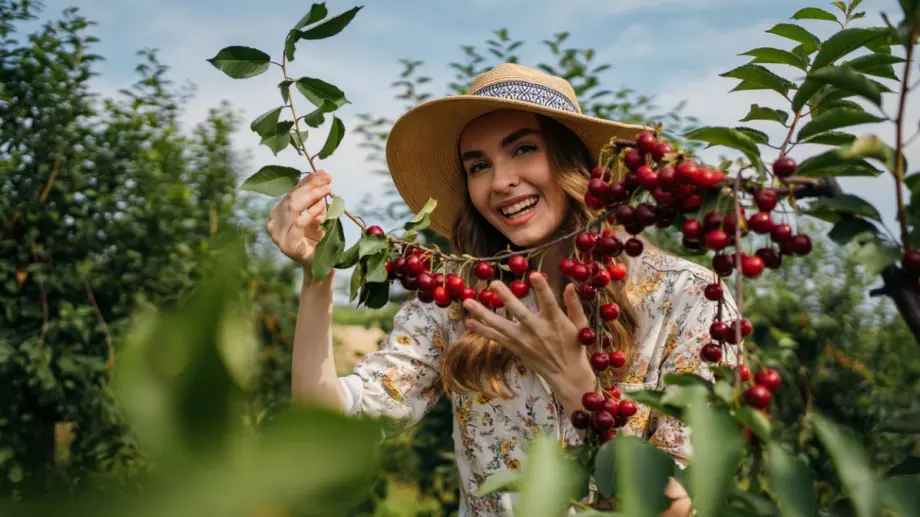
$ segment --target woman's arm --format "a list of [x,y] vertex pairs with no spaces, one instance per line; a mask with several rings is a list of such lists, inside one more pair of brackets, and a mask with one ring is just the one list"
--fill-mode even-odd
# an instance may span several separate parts
[[292,398],[295,403],[317,403],[342,410],[343,406],[343,395],[338,379],[334,361],[332,335],[332,322],[334,270],[324,280],[317,282],[311,280],[307,272],[302,288],[295,327],[292,364]]

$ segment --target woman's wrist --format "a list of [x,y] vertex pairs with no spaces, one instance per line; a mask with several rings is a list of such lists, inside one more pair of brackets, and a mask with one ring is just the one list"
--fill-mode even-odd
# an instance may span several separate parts
[[562,377],[556,380],[548,380],[556,392],[557,397],[569,416],[577,410],[582,408],[581,401],[584,393],[595,390],[596,375],[586,357],[585,360],[573,368]]

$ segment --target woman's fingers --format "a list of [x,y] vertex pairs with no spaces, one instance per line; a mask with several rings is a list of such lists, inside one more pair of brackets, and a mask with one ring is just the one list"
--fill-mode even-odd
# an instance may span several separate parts
[[504,336],[513,336],[520,332],[516,329],[517,324],[507,319],[488,309],[475,299],[470,299],[463,302],[463,307],[469,312],[473,319],[475,319],[498,332]]
[[503,302],[506,312],[515,319],[522,325],[535,331],[535,326],[538,321],[535,316],[510,290],[503,282],[496,280],[490,283],[490,288]]
[[509,349],[514,354],[519,354],[519,350],[508,340],[506,336],[488,325],[469,317],[466,321],[466,327],[474,333],[497,343],[502,346]]
[[560,320],[564,316],[550,287],[548,282],[541,273],[533,272],[529,277],[531,285],[535,295],[539,310],[543,318],[551,322]]
[[569,283],[565,288],[563,296],[566,308],[568,319],[574,324],[576,328],[580,329],[588,326],[588,320],[574,284]]

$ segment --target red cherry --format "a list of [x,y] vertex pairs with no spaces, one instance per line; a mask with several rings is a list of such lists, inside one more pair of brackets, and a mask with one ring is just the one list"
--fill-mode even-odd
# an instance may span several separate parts
[[445,284],[445,280],[443,272],[439,272],[435,274],[434,273],[433,278],[435,285],[443,285]]
[[430,303],[434,301],[434,290],[418,290],[418,299],[424,303]]
[[529,288],[528,284],[521,280],[513,280],[510,285],[509,288],[514,295],[516,297],[520,299],[526,297],[529,293]]
[[617,433],[616,429],[608,429],[603,432],[603,433],[601,437],[601,443],[606,443],[614,438],[617,434]]
[[783,223],[774,225],[771,231],[771,238],[774,242],[781,243],[786,240],[791,238],[793,234],[791,226],[787,224]]
[[587,429],[590,423],[590,415],[586,412],[582,410],[577,410],[572,413],[571,420],[573,426],[577,429]]
[[722,254],[713,257],[712,262],[713,268],[718,275],[723,276],[730,276],[734,269],[734,261],[732,255]]
[[652,152],[653,158],[657,161],[661,161],[664,157],[667,154],[675,152],[674,148],[669,142],[665,141],[660,141],[655,147]]
[[582,406],[586,409],[590,411],[596,411],[602,409],[603,405],[604,399],[602,395],[596,392],[587,392],[583,394],[582,401]]
[[725,174],[718,170],[709,168],[699,170],[695,184],[702,188],[712,188],[717,186],[726,180]]
[[615,209],[615,216],[618,223],[623,225],[628,224],[634,220],[635,216],[635,210],[631,206],[623,204],[624,205],[618,205]]
[[681,208],[686,212],[697,210],[702,204],[703,200],[701,196],[696,194],[692,194],[681,202]]
[[393,270],[397,275],[401,275],[406,273],[406,259],[403,257],[398,257],[393,260]]
[[609,184],[602,180],[598,178],[594,178],[589,181],[589,192],[594,196],[599,199],[604,199],[608,197],[610,193],[610,189]]
[[447,276],[446,285],[447,289],[452,298],[456,299],[460,299],[466,287],[465,283],[462,277],[454,274],[450,274]]
[[678,185],[678,178],[676,170],[672,167],[666,166],[657,170],[658,178],[658,185],[666,191],[671,191]]
[[734,235],[735,231],[737,227],[738,218],[735,213],[730,213],[723,216],[722,227],[728,234]]
[[605,182],[609,181],[610,177],[610,170],[605,167],[595,167],[591,172],[591,177],[594,178],[600,179]]
[[464,288],[460,297],[460,300],[463,301],[470,299],[475,299],[477,295],[476,289],[471,287]]
[[614,181],[609,184],[608,199],[609,201],[616,202],[624,201],[628,198],[629,194],[623,181]]
[[417,276],[424,271],[425,267],[423,262],[418,255],[411,255],[406,258],[406,269],[408,274],[413,276]]
[[769,212],[774,209],[778,202],[778,195],[776,190],[767,188],[768,189],[762,189],[755,192],[754,197],[755,202],[760,210],[765,212]]
[[590,271],[586,265],[582,264],[576,264],[573,269],[571,277],[578,281],[582,282],[588,279],[590,275]]
[[413,291],[418,289],[418,278],[407,274],[400,278],[403,288],[409,291]]
[[776,269],[780,267],[782,262],[782,255],[776,250],[772,248],[761,248],[754,253],[763,260],[764,264],[767,268]]
[[609,258],[617,256],[623,251],[623,244],[615,237],[611,235],[603,236],[597,243],[596,248],[597,252]]
[[615,368],[619,368],[623,367],[626,363],[626,359],[625,354],[621,351],[614,351],[610,356],[610,362],[611,366]]
[[655,206],[647,203],[643,203],[638,206],[636,210],[637,221],[646,226],[654,225],[658,218],[658,213]]
[[721,284],[717,284],[713,283],[706,286],[704,290],[704,295],[707,300],[714,301],[720,301],[723,297],[723,289]]
[[433,276],[428,273],[423,271],[417,277],[418,289],[424,291],[431,291],[435,288],[436,284]]
[[[747,319],[740,320],[741,330],[742,337],[746,337],[750,335],[753,331],[753,327],[751,322]],[[729,331],[729,335],[737,334],[737,326],[739,320],[734,320],[730,326]]]
[[654,134],[647,132],[643,132],[636,140],[636,145],[640,153],[645,154],[653,152],[658,143],[657,139]]
[[796,162],[792,159],[788,157],[781,157],[773,163],[773,173],[780,178],[786,178],[793,175],[796,170]]
[[637,149],[631,148],[627,150],[624,156],[624,162],[627,167],[631,170],[635,170],[639,167],[645,163],[645,160]]
[[583,252],[588,252],[592,250],[595,246],[597,242],[597,234],[592,233],[588,232],[580,232],[576,237],[575,244],[578,249]]
[[682,237],[682,245],[686,248],[693,251],[698,251],[702,249],[702,245],[699,240],[686,237]]
[[715,212],[709,212],[704,216],[703,221],[703,231],[706,232],[712,230],[721,228],[723,220],[722,214]]
[[677,166],[676,171],[677,178],[679,182],[687,184],[696,184],[699,173],[700,172],[698,166],[692,162],[682,162]]
[[585,193],[585,204],[592,210],[601,210],[604,206],[604,201],[590,193]]
[[441,286],[434,287],[434,300],[437,305],[443,307],[448,307],[451,302],[451,297],[449,293],[445,287]]
[[614,417],[610,413],[606,411],[601,410],[594,413],[592,417],[592,425],[596,430],[600,431],[604,431],[610,429],[614,424]]
[[581,328],[578,334],[578,339],[580,343],[586,346],[591,345],[596,343],[597,339],[597,335],[594,329],[589,327]]
[[772,392],[776,392],[781,386],[782,382],[781,377],[777,371],[769,368],[761,368],[755,373],[754,378],[756,383],[762,385]]
[[744,394],[745,401],[751,406],[760,409],[766,408],[769,404],[772,398],[769,390],[765,387],[759,384],[755,384],[746,390]]
[[702,236],[702,232],[703,228],[699,221],[695,219],[688,219],[683,223],[682,228],[682,234],[686,237],[690,238],[697,239]]
[[489,264],[485,262],[478,262],[474,268],[474,275],[478,278],[482,280],[489,280],[493,278],[494,272],[494,268]]
[[793,250],[795,254],[803,256],[807,255],[811,252],[812,248],[812,244],[810,238],[806,235],[802,234],[798,234],[793,237],[791,241]]
[[529,266],[527,258],[522,255],[515,255],[510,258],[508,264],[509,268],[511,272],[517,275],[523,275],[527,270]]
[[711,363],[715,363],[722,359],[722,350],[719,344],[715,343],[708,343],[701,348],[700,357],[705,361]]
[[621,398],[621,394],[619,390],[616,386],[607,386],[602,389],[613,399],[619,400]]
[[729,331],[729,327],[725,322],[716,321],[711,324],[709,328],[709,332],[710,336],[713,340],[720,341],[725,341],[727,337]]
[[742,255],[741,260],[741,268],[743,276],[750,278],[756,278],[761,274],[764,268],[764,261],[758,255]]
[[606,370],[609,366],[609,357],[607,353],[601,352],[595,352],[590,357],[589,361],[593,369],[598,372]]
[[497,294],[493,293],[490,299],[490,308],[495,309],[500,309],[504,307],[504,303],[501,299]]
[[920,251],[912,249],[909,249],[904,252],[901,262],[902,268],[906,275],[915,277],[920,276]]
[[491,307],[492,303],[492,297],[498,298],[490,289],[484,289],[479,292],[478,300],[481,304],[486,307]]
[[779,245],[779,250],[782,255],[791,256],[796,255],[792,237],[783,241]]
[[729,236],[724,230],[711,230],[705,234],[705,243],[708,248],[714,250],[721,250],[728,246],[729,242]]
[[624,247],[626,254],[632,257],[637,257],[642,254],[644,246],[642,242],[638,239],[634,238],[630,238],[624,243]]
[[568,276],[572,276],[574,272],[577,263],[574,259],[568,258],[564,258],[560,263],[560,271],[563,275]]
[[772,231],[774,224],[769,212],[757,212],[750,217],[748,221],[748,225],[755,233],[762,234],[767,234]]
[[375,225],[367,228],[366,233],[369,235],[385,235],[385,234],[384,230],[379,226]]
[[638,410],[637,406],[634,401],[628,400],[624,400],[619,403],[618,414],[628,418],[636,414]]
[[[605,398],[602,408],[603,410],[608,412],[614,416],[618,414],[618,409],[619,403],[613,398]],[[616,396],[619,397],[619,394]]]
[[607,268],[611,275],[613,281],[620,281],[624,279],[627,275],[627,269],[625,265],[621,263],[616,263]]
[[665,207],[671,207],[675,205],[676,201],[676,197],[672,192],[664,190],[660,184],[654,188],[652,192],[652,196],[658,204],[658,206]]
[[591,281],[592,285],[601,288],[606,287],[611,281],[611,276],[606,269],[602,269],[593,276]]
[[615,320],[619,317],[620,313],[620,307],[615,303],[607,303],[600,307],[600,317],[606,321],[610,321]]
[[658,181],[657,173],[650,167],[646,165],[642,165],[636,171],[636,176],[640,184],[646,189],[650,191],[657,185]]
[[747,382],[751,378],[751,374],[750,370],[747,365],[742,364],[737,369],[740,373],[742,383],[743,382]]

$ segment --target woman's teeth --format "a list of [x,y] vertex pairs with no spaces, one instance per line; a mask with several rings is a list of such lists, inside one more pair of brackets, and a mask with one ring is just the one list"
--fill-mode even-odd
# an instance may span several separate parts
[[519,202],[509,206],[503,207],[500,210],[502,214],[506,217],[513,219],[524,215],[532,209],[536,204],[538,200],[538,196],[534,196],[527,200]]

